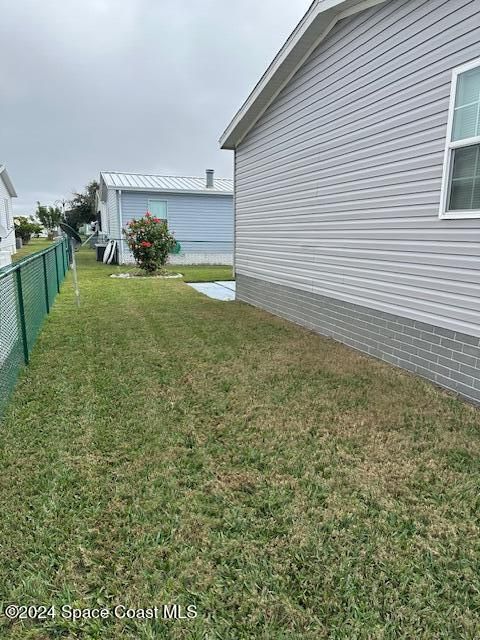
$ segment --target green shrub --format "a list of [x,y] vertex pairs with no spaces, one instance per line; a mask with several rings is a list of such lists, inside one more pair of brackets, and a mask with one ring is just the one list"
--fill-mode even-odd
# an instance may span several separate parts
[[162,269],[165,265],[168,259],[169,254],[175,247],[176,241],[172,233],[169,232],[166,221],[153,216],[148,211],[142,218],[131,220],[123,231],[138,266],[148,274],[152,274]]

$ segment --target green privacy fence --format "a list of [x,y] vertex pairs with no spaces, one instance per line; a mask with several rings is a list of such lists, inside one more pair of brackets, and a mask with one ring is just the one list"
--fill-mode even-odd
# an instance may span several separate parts
[[0,269],[0,417],[4,411],[21,367],[29,362],[29,357],[37,336],[45,317],[49,312],[67,271],[70,260],[68,239],[63,239],[45,250],[32,254],[17,262]]

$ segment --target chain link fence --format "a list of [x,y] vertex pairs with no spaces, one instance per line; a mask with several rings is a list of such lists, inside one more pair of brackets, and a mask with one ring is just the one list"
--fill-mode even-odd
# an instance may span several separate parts
[[17,262],[0,269],[0,416],[3,414],[20,369],[24,364],[28,364],[30,354],[45,317],[49,312],[67,271],[70,260],[70,246],[67,238],[44,250],[33,254]]

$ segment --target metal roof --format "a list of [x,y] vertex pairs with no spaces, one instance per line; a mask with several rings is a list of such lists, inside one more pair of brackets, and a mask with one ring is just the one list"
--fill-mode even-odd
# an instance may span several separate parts
[[125,190],[139,190],[177,192],[200,193],[221,194],[226,195],[233,194],[233,179],[214,178],[214,186],[206,188],[206,177],[200,177],[167,176],[114,172],[101,172],[100,177],[107,188],[113,188]]
[[249,132],[284,87],[310,55],[328,34],[336,23],[343,18],[378,4],[387,0],[314,0],[312,4],[242,106],[230,123],[220,138],[220,146],[224,149],[235,149]]
[[2,177],[6,187],[11,197],[17,197],[17,194],[9,175],[4,164],[0,163],[0,174]]

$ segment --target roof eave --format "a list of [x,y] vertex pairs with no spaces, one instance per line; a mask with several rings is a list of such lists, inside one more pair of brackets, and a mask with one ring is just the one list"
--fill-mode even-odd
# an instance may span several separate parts
[[[196,184],[185,185],[185,187],[179,186],[158,186],[143,184],[128,184],[122,183],[122,180],[115,181],[111,176],[123,176],[127,175],[154,178],[164,178],[166,177],[180,181],[188,179],[181,176],[160,176],[137,174],[125,174],[120,172],[106,171],[101,171],[100,174],[99,184],[100,196],[103,201],[106,199],[108,190],[115,190],[143,192],[150,192],[171,194],[175,193],[180,194],[208,195],[223,196],[233,196],[233,180],[222,179],[218,179],[216,184],[213,188],[199,187],[203,182],[201,178],[188,178],[189,181],[195,180]],[[230,183],[226,188],[224,183]]]
[[133,192],[150,192],[172,194],[172,193],[192,195],[208,195],[229,196],[233,196],[233,191],[206,190],[169,189],[165,188],[141,186],[123,186],[119,185],[105,184],[106,188],[108,189]]
[[0,165],[0,174],[11,197],[18,197],[17,193],[12,182],[10,177],[6,169],[5,165]]
[[103,175],[103,172],[100,172],[99,185],[99,189],[98,189],[100,197],[100,200],[104,202],[106,200],[107,196],[108,186],[107,188],[106,182]]
[[340,19],[386,1],[387,0],[315,0],[264,74],[220,138],[220,148],[232,150],[236,148],[296,72],[318,46]]

